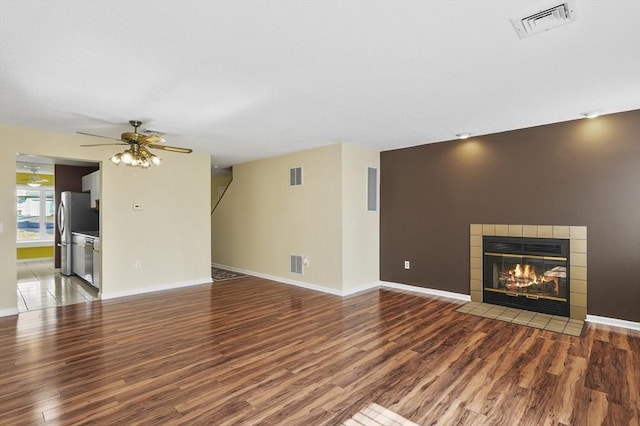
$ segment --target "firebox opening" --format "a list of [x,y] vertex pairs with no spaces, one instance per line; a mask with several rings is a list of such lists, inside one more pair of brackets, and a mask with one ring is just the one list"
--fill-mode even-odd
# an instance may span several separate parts
[[488,303],[562,316],[569,317],[569,267],[568,262],[569,240],[558,239],[507,237],[483,236],[483,300]]

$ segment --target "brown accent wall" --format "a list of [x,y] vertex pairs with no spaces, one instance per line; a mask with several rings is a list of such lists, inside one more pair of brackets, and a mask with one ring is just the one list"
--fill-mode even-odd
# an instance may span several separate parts
[[[82,177],[99,169],[98,167],[86,167],[59,165],[54,166],[55,186],[54,188],[56,204],[61,198],[61,192],[67,191],[82,192]],[[54,252],[54,267],[59,269],[61,260],[60,257],[60,248],[58,245],[60,242],[60,236],[57,230],[57,204],[55,207],[56,217],[56,225]]]
[[[640,322],[640,109],[627,112],[506,132],[473,138],[425,145],[381,153],[380,280],[469,294],[469,224],[485,223],[587,226],[588,238],[587,314]],[[411,270],[403,269],[403,260],[411,260]]]

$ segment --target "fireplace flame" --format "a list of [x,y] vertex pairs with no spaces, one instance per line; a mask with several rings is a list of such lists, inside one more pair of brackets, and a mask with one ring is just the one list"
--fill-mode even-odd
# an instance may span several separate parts
[[533,268],[528,263],[523,266],[517,263],[515,269],[509,271],[509,275],[515,278],[511,281],[522,283],[524,284],[524,286],[542,283],[544,280],[544,276],[540,276],[536,274]]
[[533,266],[526,264],[522,265],[517,263],[514,268],[515,269],[508,270],[505,277],[506,279],[505,287],[509,289],[524,289],[532,286],[545,284],[549,283],[553,283],[554,290],[557,292],[558,288],[558,277],[556,274],[550,273],[551,277],[546,273],[542,275],[537,274]]
[[560,294],[560,280],[567,277],[566,267],[562,266],[556,266],[539,274],[534,265],[526,264],[519,264],[511,265],[512,269],[506,269],[499,273],[499,278],[502,285],[508,290],[519,292],[545,294],[553,296]]

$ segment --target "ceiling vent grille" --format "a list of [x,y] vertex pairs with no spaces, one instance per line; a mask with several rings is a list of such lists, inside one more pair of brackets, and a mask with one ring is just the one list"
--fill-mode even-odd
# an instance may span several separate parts
[[535,13],[520,18],[513,18],[511,21],[520,39],[529,37],[533,35],[548,31],[559,26],[575,21],[577,17],[575,5],[575,1],[569,1]]

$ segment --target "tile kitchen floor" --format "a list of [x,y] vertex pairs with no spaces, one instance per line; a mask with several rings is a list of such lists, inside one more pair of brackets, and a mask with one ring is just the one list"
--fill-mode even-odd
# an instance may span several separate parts
[[35,261],[22,262],[17,264],[17,280],[18,308],[19,312],[31,311],[50,307],[61,306],[98,300],[97,290],[92,288],[77,276],[68,277],[60,274],[54,267],[53,260],[37,260]]

